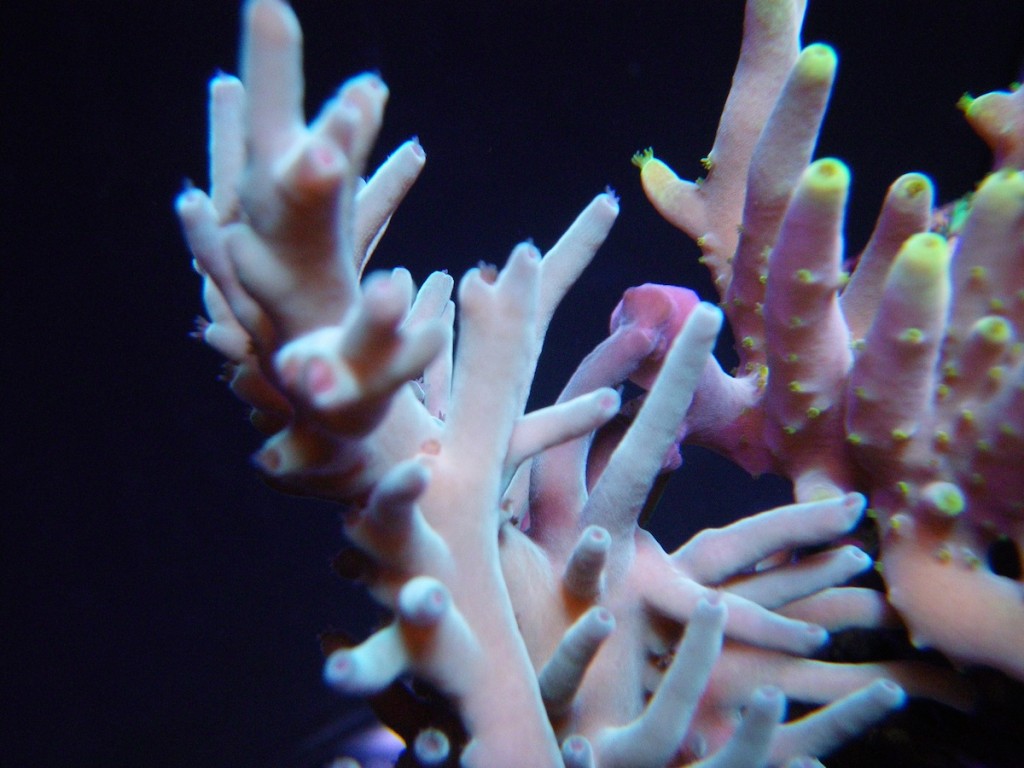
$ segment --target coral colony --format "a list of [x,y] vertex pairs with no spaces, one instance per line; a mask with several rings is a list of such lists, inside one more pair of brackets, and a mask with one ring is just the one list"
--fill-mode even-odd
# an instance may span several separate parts
[[[961,106],[995,154],[995,169],[968,199],[936,212],[929,179],[913,173],[894,181],[853,275],[844,275],[841,233],[850,171],[836,159],[811,160],[837,61],[829,46],[800,47],[801,0],[749,0],[738,66],[702,182],[683,182],[648,151],[637,154],[644,189],[663,217],[697,240],[721,296],[721,310],[679,287],[648,285],[629,290],[613,315],[611,334],[576,368],[555,405],[524,413],[540,346],[556,306],[601,245],[617,215],[617,199],[598,194],[549,252],[518,244],[503,267],[473,269],[458,282],[438,271],[417,288],[407,270],[363,274],[374,246],[426,161],[417,142],[404,143],[366,182],[360,177],[381,122],[388,88],[373,74],[350,79],[308,126],[303,119],[299,22],[282,0],[252,0],[246,8],[241,79],[218,75],[211,85],[211,190],[186,189],[177,208],[204,284],[204,339],[232,363],[232,390],[253,408],[253,423],[269,437],[255,458],[268,482],[284,491],[342,502],[345,533],[357,548],[340,566],[392,612],[392,623],[356,645],[330,647],[324,676],[339,691],[367,696],[405,741],[409,764],[499,766],[809,765],[902,705],[908,694],[965,707],[971,695],[956,671],[922,662],[830,663],[809,658],[838,629],[905,623],[914,644],[940,650],[959,665],[985,665],[1024,680],[1024,593],[1019,580],[990,566],[990,545],[1019,554],[1024,542],[1024,181],[1024,90],[989,94]],[[797,502],[700,535],[669,553],[638,525],[658,476],[677,465],[680,440],[711,447],[753,473],[774,472],[792,480]],[[836,544],[863,516],[867,502],[877,521],[887,593],[843,585],[872,564],[858,547]],[[710,354],[725,315],[737,339],[739,367],[729,375]],[[628,378],[648,391],[620,417],[620,386]],[[782,723],[786,699],[811,704],[809,715]]]

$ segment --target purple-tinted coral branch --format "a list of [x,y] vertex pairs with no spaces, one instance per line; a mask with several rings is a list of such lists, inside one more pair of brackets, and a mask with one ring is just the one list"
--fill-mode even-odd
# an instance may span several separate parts
[[[858,524],[865,498],[852,491],[870,468],[872,505],[897,523],[907,506],[947,515],[922,527],[946,526],[958,504],[992,493],[973,477],[1011,486],[1021,430],[1016,269],[1004,266],[1005,242],[1020,235],[1019,175],[998,176],[979,192],[958,246],[975,254],[967,269],[946,270],[941,237],[918,234],[931,218],[930,187],[918,176],[895,185],[847,300],[842,299],[843,219],[849,174],[838,160],[810,161],[836,66],[831,48],[798,45],[803,2],[749,0],[740,61],[702,184],[683,182],[650,155],[641,156],[643,185],[664,215],[699,240],[740,341],[740,375],[728,376],[710,356],[723,314],[684,289],[648,285],[631,291],[614,317],[612,335],[582,362],[555,405],[526,413],[526,403],[545,333],[560,301],[600,247],[619,211],[613,194],[597,195],[545,256],[529,242],[517,245],[503,268],[480,266],[458,283],[437,272],[417,288],[406,270],[364,275],[371,253],[426,161],[419,142],[407,142],[366,182],[361,177],[389,92],[379,78],[365,74],[348,81],[308,126],[302,114],[301,36],[295,15],[279,0],[251,0],[246,9],[242,80],[218,76],[211,89],[211,193],[186,190],[177,207],[200,272],[210,319],[203,336],[234,363],[234,386],[270,437],[254,459],[268,480],[284,490],[343,502],[345,531],[361,553],[360,579],[393,616],[385,628],[329,656],[323,675],[338,690],[365,695],[402,689],[407,678],[429,683],[457,714],[457,727],[402,730],[421,764],[459,758],[464,766],[665,766],[699,758],[721,768],[775,764],[826,753],[903,703],[906,690],[963,705],[960,681],[910,665],[827,663],[806,658],[828,639],[828,629],[886,624],[893,617],[874,592],[841,586],[872,562],[855,546],[828,547]],[[794,478],[799,502],[699,536],[670,554],[637,524],[661,475],[678,464],[677,442],[683,437],[718,448],[752,471],[775,470]],[[946,418],[949,441],[973,439],[978,450],[935,469],[916,440],[925,427],[888,421],[911,416],[931,428]],[[910,616],[926,588],[907,577],[894,581],[893,602]],[[780,726],[786,696],[819,705],[807,718]],[[1019,521],[1018,495],[987,506],[992,521]],[[630,377],[650,391],[622,412],[616,388]],[[983,365],[990,383],[961,386],[956,366]],[[998,99],[976,117],[988,127],[1015,113]],[[887,534],[920,548],[919,516]],[[955,333],[944,336],[944,289],[951,280]],[[900,380],[903,400],[867,391],[892,378]],[[395,697],[379,699],[386,718],[406,722]],[[900,541],[886,542],[896,570],[914,557],[899,557]],[[1008,294],[979,291],[978,282],[997,281]],[[866,339],[867,350],[856,358],[850,339]],[[935,376],[936,355],[952,367]],[[951,523],[965,539],[977,529]],[[899,301],[916,284],[917,302]]]

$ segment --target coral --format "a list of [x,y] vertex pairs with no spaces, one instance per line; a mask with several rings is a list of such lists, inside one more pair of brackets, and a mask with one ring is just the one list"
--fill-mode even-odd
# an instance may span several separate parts
[[[754,74],[745,77],[744,54],[701,183],[684,182],[648,151],[635,157],[647,195],[662,215],[697,241],[722,297],[722,306],[738,341],[739,368],[733,377],[709,362],[685,422],[685,439],[717,450],[754,473],[769,471],[791,478],[799,501],[858,491],[867,494],[882,529],[882,565],[891,603],[899,610],[916,645],[937,648],[960,663],[989,665],[1024,680],[1024,588],[1018,576],[1024,541],[1024,352],[1020,340],[1024,324],[1024,91],[998,92],[960,102],[969,121],[995,152],[995,170],[968,199],[935,212],[931,181],[919,174],[908,174],[892,184],[873,233],[850,276],[844,275],[843,223],[850,173],[839,160],[810,161],[837,62],[830,48],[813,45],[796,54],[799,13],[786,17],[787,56],[754,63]],[[675,304],[681,324],[694,299],[678,288],[648,286],[645,290]],[[754,6],[755,42],[783,20],[758,8],[783,9],[785,2]],[[993,543],[1015,553],[1016,566],[1001,572],[986,557]],[[784,61],[795,61],[787,80]]]
[[[339,570],[360,580],[393,617],[390,624],[357,644],[332,643],[323,675],[330,686],[371,698],[420,764],[622,766],[808,764],[900,706],[908,692],[964,707],[970,695],[953,675],[915,663],[831,663],[811,658],[839,628],[891,626],[895,617],[877,591],[842,585],[872,565],[862,550],[835,542],[856,526],[865,506],[862,484],[872,434],[855,447],[846,437],[842,397],[852,376],[869,376],[871,337],[856,364],[836,295],[840,284],[838,236],[849,173],[836,160],[809,162],[836,60],[825,45],[798,49],[802,3],[750,0],[738,70],[703,184],[687,185],[649,154],[640,157],[645,188],[670,219],[697,237],[725,295],[725,313],[745,349],[742,376],[727,377],[710,356],[724,313],[681,289],[647,286],[631,291],[613,318],[613,333],[580,364],[555,404],[526,413],[527,398],[546,331],[559,302],[602,244],[619,211],[614,194],[599,194],[544,255],[530,242],[516,246],[502,269],[483,264],[455,282],[439,271],[416,286],[408,270],[364,274],[375,245],[426,162],[418,142],[405,143],[365,182],[361,177],[383,116],[389,90],[375,75],[350,79],[308,126],[302,114],[301,36],[297,20],[282,0],[250,0],[245,11],[241,79],[220,75],[211,83],[211,192],[187,188],[176,205],[204,287],[203,338],[229,360],[232,390],[253,408],[253,424],[268,436],[254,460],[268,482],[284,491],[340,502],[351,550],[339,560]],[[775,471],[794,478],[799,502],[706,532],[669,554],[638,524],[652,507],[652,489],[678,462],[678,440],[704,441],[753,471]],[[912,176],[891,197],[872,256],[844,295],[860,296],[861,329],[895,323],[877,289],[888,259],[910,279],[936,282],[933,251],[946,249],[938,235],[918,234],[896,258],[897,244],[928,224],[927,180]],[[941,319],[930,304],[932,326],[920,321],[911,366],[928,356]],[[1016,108],[1017,96],[969,106],[984,125]],[[988,231],[980,192],[958,248]],[[649,390],[641,402],[620,406],[619,385],[631,376]],[[781,723],[786,698],[818,707],[803,718]],[[928,401],[917,368],[905,372],[919,403]],[[1016,158],[1020,148],[999,137],[1001,158]],[[761,279],[769,254],[773,272],[791,280]],[[950,507],[945,487],[924,495]],[[918,474],[911,495],[937,478]],[[982,335],[1002,339],[999,325]]]

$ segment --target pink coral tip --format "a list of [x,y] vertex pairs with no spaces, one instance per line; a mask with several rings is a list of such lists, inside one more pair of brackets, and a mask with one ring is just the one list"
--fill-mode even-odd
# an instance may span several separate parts
[[611,316],[610,326],[612,333],[622,325],[635,324],[646,330],[657,341],[652,352],[630,377],[633,382],[649,390],[660,371],[665,354],[693,309],[701,302],[696,293],[689,289],[673,286],[648,283],[626,291]]

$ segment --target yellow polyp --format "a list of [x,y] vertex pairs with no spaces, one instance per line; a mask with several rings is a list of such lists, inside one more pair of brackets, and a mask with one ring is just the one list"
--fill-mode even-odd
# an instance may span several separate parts
[[910,484],[906,481],[897,481],[896,485],[899,493],[905,497],[909,495],[910,489]]
[[946,564],[951,562],[953,558],[952,552],[946,544],[937,548],[933,553],[934,558],[942,563]]
[[967,114],[976,100],[969,92],[966,92],[957,100],[956,107],[965,114]]
[[878,513],[876,509],[872,507],[867,507],[865,510],[865,516],[869,519],[874,520],[878,520]]
[[747,336],[742,339],[741,344],[742,347],[749,350],[755,348],[755,342],[752,336]]
[[978,320],[972,328],[971,333],[990,345],[1004,345],[1011,340],[1013,333],[1011,325],[1005,318],[996,316],[985,316]]
[[822,412],[820,408],[814,407],[812,406],[807,409],[806,414],[809,419],[814,419],[819,418]]
[[928,484],[922,490],[922,499],[927,505],[929,510],[945,517],[955,517],[963,513],[966,507],[966,500],[962,491],[957,485],[944,481],[937,481]]
[[965,552],[964,557],[965,563],[969,570],[978,570],[982,564],[982,560],[977,555],[972,552]]
[[839,288],[845,288],[849,282],[851,277],[850,272],[846,271],[841,271],[839,275]]
[[975,448],[980,453],[992,453],[993,447],[990,441],[986,439],[980,439],[976,441]]
[[960,421],[966,424],[971,424],[974,422],[975,416],[974,412],[970,409],[963,409],[959,415]]
[[858,386],[854,388],[854,395],[857,399],[861,400],[865,400],[869,399],[865,386]]
[[980,282],[985,280],[988,274],[988,270],[984,267],[975,265],[969,271],[970,279],[976,282]]
[[945,379],[955,379],[959,377],[959,369],[955,362],[947,362],[942,367],[942,374]]
[[709,172],[713,169],[714,165],[714,161],[710,155],[701,158],[700,163],[705,170]]
[[1002,422],[998,428],[999,434],[1005,437],[1018,437],[1018,432],[1016,428],[1013,424],[1006,422]]
[[1005,307],[1005,302],[1001,299],[994,297],[989,300],[989,309],[994,312],[1004,311]]
[[805,391],[803,385],[800,381],[794,380],[789,383],[788,386],[789,391],[793,393],[801,393]]
[[910,439],[910,433],[903,429],[897,428],[892,430],[890,434],[892,439],[896,442],[905,442]]
[[761,274],[758,276],[758,280],[761,285],[766,285],[768,281],[768,277],[767,274]]
[[989,368],[986,374],[989,380],[995,383],[999,383],[1003,380],[1005,372],[1005,367],[996,365]]
[[798,329],[804,327],[805,323],[804,319],[799,316],[792,316],[789,321],[789,327],[792,329]]
[[635,152],[631,159],[631,163],[642,170],[646,164],[654,159],[653,147],[648,147],[648,148]]
[[814,275],[812,271],[808,269],[798,269],[794,275],[796,281],[803,284],[810,284],[814,282]]
[[912,327],[904,330],[900,333],[898,337],[900,341],[912,344],[920,344],[924,339],[924,333],[921,329]]
[[797,434],[798,428],[791,425],[787,425],[783,427],[783,431],[786,435],[791,436]]
[[757,316],[763,316],[763,304],[760,302],[755,303],[754,311]]
[[[705,247],[708,241],[707,237],[702,235],[697,238],[695,242],[701,248]],[[706,263],[706,257],[701,257],[697,260],[702,264]]]
[[785,359],[787,363],[795,363],[799,361],[799,355],[796,353],[790,353],[786,355]]
[[863,444],[863,437],[859,434],[854,432],[850,432],[846,437],[846,442],[852,445],[857,446]]
[[904,524],[904,520],[902,515],[897,515],[892,517],[889,521],[889,527],[891,531],[898,533]]
[[653,156],[653,151],[645,150],[634,155],[632,162],[640,168],[641,184],[646,195],[656,207],[671,208],[680,192],[688,187],[668,165]]
[[937,449],[944,449],[948,448],[951,439],[949,433],[940,429],[935,435],[934,444]]
[[903,177],[903,182],[900,187],[900,191],[908,198],[914,198],[924,193],[929,193],[932,188],[932,184],[928,178],[919,174],[912,173]]
[[855,339],[850,342],[850,347],[852,351],[859,352],[866,348],[866,340],[862,338],[858,339]]
[[938,399],[943,400],[949,396],[950,390],[949,386],[945,384],[939,384],[936,388],[936,395]]

